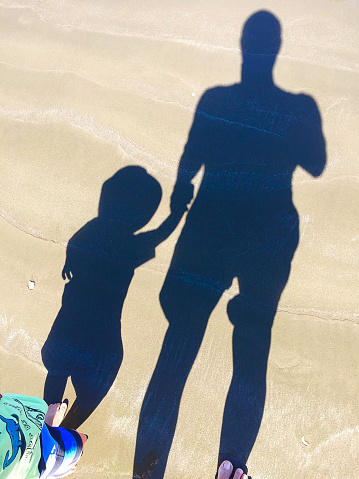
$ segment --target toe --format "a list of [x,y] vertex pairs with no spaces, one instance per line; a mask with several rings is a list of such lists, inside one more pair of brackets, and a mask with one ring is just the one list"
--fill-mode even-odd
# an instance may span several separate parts
[[48,406],[48,410],[46,413],[44,422],[48,425],[51,426],[53,425],[53,421],[56,414],[59,406],[60,406],[59,402],[58,404],[51,404]]
[[244,473],[242,469],[238,468],[237,468],[234,475],[233,479],[248,479],[248,476],[245,474]]
[[49,416],[53,416],[56,412],[59,405],[60,404],[51,404],[48,406],[48,410],[46,414]]
[[58,403],[50,404],[48,408],[48,410],[45,416],[45,423],[50,426],[54,427],[58,427],[61,423],[63,419],[66,412],[68,406],[67,402],[61,402],[63,403]]
[[218,470],[218,479],[229,479],[233,469],[233,464],[232,466],[231,462],[226,460],[220,466]]

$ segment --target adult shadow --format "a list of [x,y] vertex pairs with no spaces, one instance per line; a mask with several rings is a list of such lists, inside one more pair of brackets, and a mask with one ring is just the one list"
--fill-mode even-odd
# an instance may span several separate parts
[[63,279],[69,280],[64,289],[61,307],[42,350],[43,362],[48,371],[44,391],[44,399],[48,404],[62,401],[68,378],[71,377],[76,394],[76,400],[62,423],[63,427],[76,429],[88,418],[108,392],[116,377],[123,358],[123,349],[121,335],[121,316],[123,304],[135,270],[140,265],[155,257],[155,247],[166,239],[177,225],[183,213],[171,214],[157,229],[136,234],[136,231],[145,226],[156,211],[161,199],[162,193],[160,184],[142,168],[137,166],[129,166],[120,170],[103,184],[100,198],[98,216],[87,223],[70,239],[67,248],[66,262],[62,272]]
[[163,477],[175,430],[182,391],[202,341],[209,316],[225,290],[238,278],[240,293],[228,303],[227,313],[233,325],[233,375],[224,410],[219,456],[219,460],[230,459],[236,467],[246,468],[246,463],[257,436],[263,413],[266,391],[266,373],[272,326],[279,299],[289,277],[292,259],[299,240],[299,218],[292,200],[291,184],[294,171],[298,165],[316,178],[323,172],[326,161],[325,141],[322,132],[320,115],[315,102],[309,95],[288,93],[274,84],[272,72],[281,41],[281,28],[278,19],[268,11],[258,11],[245,22],[241,40],[241,48],[243,57],[241,82],[228,86],[220,86],[207,90],[200,99],[186,145],[180,161],[177,181],[171,198],[171,209],[175,211],[191,201],[193,193],[192,179],[202,167],[203,176],[198,193],[191,207],[176,247],[160,296],[161,305],[169,324],[158,361],[144,399],[140,415],[135,456],[134,478]]

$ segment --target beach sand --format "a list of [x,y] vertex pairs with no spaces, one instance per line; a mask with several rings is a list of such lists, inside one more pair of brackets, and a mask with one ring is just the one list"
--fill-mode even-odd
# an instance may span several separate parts
[[[240,81],[241,53],[238,45],[245,20],[257,10],[267,9],[279,19],[282,29],[282,45],[274,70],[274,81],[282,90],[310,95],[319,106],[326,143],[327,163],[323,174],[315,179],[299,167],[293,177],[293,200],[300,218],[300,238],[288,282],[280,301],[273,328],[267,375],[266,403],[260,430],[247,465],[253,479],[292,479],[356,478],[359,442],[358,383],[359,312],[358,307],[359,240],[358,229],[359,194],[358,83],[359,3],[355,0],[278,1],[202,1],[71,1],[3,0],[0,6],[1,37],[0,50],[0,209],[0,288],[0,391],[42,396],[46,373],[40,352],[61,305],[64,283],[61,276],[68,241],[83,225],[96,216],[103,182],[126,165],[140,165],[158,180],[164,193],[158,210],[145,229],[155,228],[166,218],[179,162],[200,96],[209,88]],[[136,431],[142,402],[158,357],[167,325],[158,297],[178,238],[185,221],[185,216],[173,234],[156,249],[156,257],[136,270],[125,301],[122,316],[123,362],[114,384],[98,408],[81,428],[90,438],[76,474],[77,478],[132,478]],[[176,432],[168,460],[165,478],[215,477],[224,403],[232,375],[232,326],[225,311],[229,299],[238,294],[238,284],[235,280],[212,312],[203,342],[182,395]],[[69,383],[66,394],[72,402],[75,394]],[[28,289],[29,280],[35,283],[34,289]]]

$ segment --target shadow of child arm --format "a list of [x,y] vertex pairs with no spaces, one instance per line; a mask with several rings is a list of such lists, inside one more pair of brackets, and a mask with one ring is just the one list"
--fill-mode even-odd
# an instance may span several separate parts
[[71,280],[73,276],[73,274],[71,270],[71,268],[67,261],[66,261],[64,266],[62,270],[62,276],[63,280],[67,280],[65,279]]
[[71,266],[71,247],[70,242],[67,247],[66,256],[66,260],[64,266],[62,270],[62,276],[63,280],[67,280],[66,279],[70,280],[73,278],[73,274]]
[[69,241],[67,245],[66,252],[66,258],[64,266],[62,270],[62,276],[63,280],[71,280],[74,275],[74,269],[76,269],[76,263],[79,253],[81,250],[78,243],[81,230],[80,230],[72,236]]
[[176,228],[186,210],[176,210],[176,212],[172,212],[163,222],[159,227],[155,229],[141,234],[146,241],[150,248],[155,248],[169,237]]

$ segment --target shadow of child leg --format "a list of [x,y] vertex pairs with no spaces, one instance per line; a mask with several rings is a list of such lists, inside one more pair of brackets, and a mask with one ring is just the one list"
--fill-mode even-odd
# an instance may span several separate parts
[[110,371],[102,371],[94,368],[92,369],[84,369],[71,376],[71,379],[77,396],[75,401],[65,417],[65,418],[61,425],[63,427],[73,429],[77,429],[93,412],[95,410],[106,395],[114,382],[118,372],[119,366],[115,369]]
[[64,393],[68,378],[68,376],[59,376],[48,373],[45,383],[44,390],[44,399],[47,404],[51,404],[62,403]]

